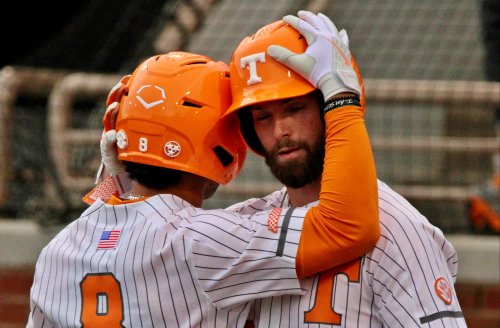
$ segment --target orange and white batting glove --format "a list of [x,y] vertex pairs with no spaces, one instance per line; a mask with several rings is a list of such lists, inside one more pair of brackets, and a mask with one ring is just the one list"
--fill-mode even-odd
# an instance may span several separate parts
[[100,146],[100,151],[102,159],[101,166],[105,168],[109,174],[114,175],[122,174],[125,170],[124,166],[118,158],[118,153],[116,147],[116,130],[114,129],[119,106],[119,102],[113,102],[107,108],[104,121],[106,127],[103,132],[101,137]]
[[282,19],[303,35],[306,40],[308,47],[304,53],[298,54],[291,51],[281,46],[273,45],[268,48],[267,52],[270,56],[298,73],[323,92],[325,101],[329,100],[331,97],[344,92],[351,92],[361,96],[361,88],[356,74],[354,70],[349,47],[349,40],[345,30],[338,31],[333,22],[326,16],[320,13],[316,15],[308,11],[298,11],[298,17],[289,14]]
[[116,133],[115,129],[116,119],[118,113],[120,100],[125,91],[125,87],[131,75],[127,75],[122,78],[112,89],[108,95],[106,103],[107,107],[103,120],[104,129],[101,138],[100,144],[101,160],[101,164],[97,173],[95,183],[97,186],[83,198],[84,202],[91,204],[97,199],[101,199],[106,202],[112,195],[120,196],[130,191],[132,187],[132,183],[128,176],[122,163],[118,158],[116,146]]
[[117,151],[115,146],[116,140],[116,133],[115,129],[116,119],[118,112],[120,100],[125,91],[125,88],[130,77],[130,75],[126,75],[112,88],[107,97],[106,104],[107,108],[102,120],[104,127],[100,142],[101,164],[97,174],[95,184],[102,182],[108,175],[117,175],[122,174],[125,170],[122,164],[118,159]]

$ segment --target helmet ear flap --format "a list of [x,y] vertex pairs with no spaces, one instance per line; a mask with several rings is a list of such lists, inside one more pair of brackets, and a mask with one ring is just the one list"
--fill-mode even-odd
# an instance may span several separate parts
[[249,110],[244,108],[237,112],[240,124],[241,133],[246,143],[253,151],[259,155],[264,156],[265,152],[263,147],[257,135],[254,127],[253,122],[252,116]]

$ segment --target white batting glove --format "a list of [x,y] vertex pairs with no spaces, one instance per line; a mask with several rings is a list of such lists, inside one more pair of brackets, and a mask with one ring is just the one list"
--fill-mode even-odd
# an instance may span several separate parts
[[[114,85],[108,94],[106,102],[106,111],[103,120],[104,130],[102,135],[100,144],[101,156],[101,164],[97,173],[95,183],[96,185],[103,181],[108,175],[118,175],[124,173],[125,169],[117,157],[117,152],[115,147],[116,137],[116,132],[111,132],[110,129],[114,131],[119,103],[125,91],[125,88],[131,76],[132,75],[126,75],[121,78],[119,82]],[[106,135],[107,131],[111,133]]]
[[298,54],[291,51],[281,46],[273,45],[268,48],[267,52],[270,56],[298,73],[323,92],[325,101],[337,94],[344,92],[351,92],[361,96],[361,90],[359,82],[351,61],[351,55],[349,49],[349,42],[347,34],[345,30],[338,31],[333,22],[326,16],[320,13],[316,15],[308,11],[298,11],[298,17],[289,14],[282,19],[287,23],[293,27],[305,37],[308,47],[304,53]]
[[112,129],[107,131],[104,131],[101,137],[100,145],[101,159],[101,165],[97,174],[96,185],[104,180],[106,173],[110,174],[113,180],[119,195],[126,193],[132,188],[132,183],[127,174],[124,165],[118,158],[118,154],[116,146],[116,130],[114,129],[118,110],[119,102],[113,102],[107,108],[105,116],[105,120]]
[[118,159],[115,145],[116,139],[116,132],[114,129],[114,124],[117,116],[119,102],[113,102],[107,107],[104,120],[106,125],[108,125],[103,131],[100,142],[101,164],[97,174],[95,184],[102,182],[107,175],[118,174],[125,170],[123,166]]
[[92,204],[98,199],[105,201],[109,200],[114,195],[121,196],[131,190],[133,186],[132,181],[128,176],[122,163],[118,158],[118,153],[116,147],[116,133],[115,128],[119,105],[121,98],[125,92],[127,83],[131,75],[126,75],[112,88],[108,95],[106,103],[107,108],[103,120],[104,129],[101,138],[100,144],[101,160],[101,164],[98,170],[95,181],[96,187],[82,198],[85,203]]
[[120,174],[125,171],[123,166],[118,159],[116,150],[114,145],[116,137],[112,137],[112,133],[105,136],[107,131],[114,130],[115,126],[116,118],[118,111],[118,106],[122,96],[125,92],[125,88],[131,76],[132,75],[126,75],[121,78],[119,82],[114,85],[108,94],[106,102],[106,106],[107,106],[105,114],[103,118],[104,130],[102,135],[100,144],[101,156],[101,163],[96,175],[95,183],[96,185],[102,182],[107,176],[115,174]]

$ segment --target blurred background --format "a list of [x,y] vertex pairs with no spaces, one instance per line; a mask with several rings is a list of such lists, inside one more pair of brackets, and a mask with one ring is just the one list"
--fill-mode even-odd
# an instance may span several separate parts
[[[364,78],[367,98],[366,121],[375,153],[378,176],[408,199],[434,224],[442,229],[459,251],[460,266],[458,291],[470,327],[500,327],[499,243],[500,229],[500,154],[500,0],[273,0],[88,0],[84,1],[15,2],[1,5],[2,50],[0,56],[0,320],[2,327],[21,327],[27,315],[27,294],[35,261],[41,248],[61,227],[75,219],[85,207],[80,198],[91,189],[100,160],[98,144],[106,94],[122,75],[131,73],[142,60],[155,54],[178,50],[203,53],[217,60],[230,61],[232,51],[243,37],[250,35],[262,26],[301,9],[324,13],[348,32],[351,46]],[[272,177],[261,159],[250,153],[242,174],[206,203],[207,207],[222,207],[252,197],[262,196],[281,187]]]

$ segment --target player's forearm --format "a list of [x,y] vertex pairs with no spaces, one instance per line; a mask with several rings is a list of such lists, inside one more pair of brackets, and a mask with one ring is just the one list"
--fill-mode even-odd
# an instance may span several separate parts
[[336,266],[361,256],[374,246],[380,235],[378,210],[377,180],[374,160],[369,140],[360,108],[352,106],[343,106],[325,114],[326,128],[326,144],[325,161],[319,205],[308,212],[304,224],[297,255],[297,273],[301,278]]

